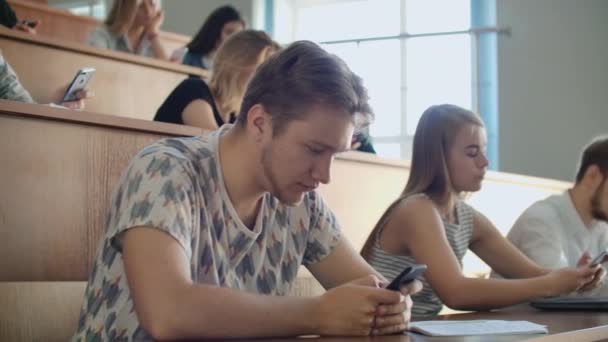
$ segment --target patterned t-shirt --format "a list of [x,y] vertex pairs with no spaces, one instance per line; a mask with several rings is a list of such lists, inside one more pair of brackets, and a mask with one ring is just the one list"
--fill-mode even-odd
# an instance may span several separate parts
[[80,341],[117,340],[144,340],[151,339],[139,324],[126,279],[121,251],[121,234],[131,227],[146,226],[161,230],[175,238],[183,248],[189,258],[192,278],[194,282],[238,289],[254,293],[276,295],[287,295],[295,280],[299,266],[313,264],[330,254],[340,238],[340,231],[334,215],[316,192],[306,193],[301,204],[297,206],[285,206],[269,193],[264,195],[254,228],[249,230],[240,220],[228,197],[219,160],[218,141],[220,135],[232,126],[227,124],[219,130],[199,137],[166,139],[144,148],[134,159],[122,177],[114,195],[107,221],[106,233],[100,245],[84,296],[84,300],[74,340]]
[[11,67],[6,61],[0,51],[0,99],[4,99],[9,100],[30,103],[34,102],[30,94],[24,88],[19,81],[14,71]]

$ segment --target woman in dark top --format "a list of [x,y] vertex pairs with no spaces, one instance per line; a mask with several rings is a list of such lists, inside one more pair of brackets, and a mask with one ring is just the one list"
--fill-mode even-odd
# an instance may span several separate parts
[[[158,110],[154,120],[164,122],[179,124],[185,124],[181,114],[190,103],[198,99],[205,101],[210,105],[215,122],[218,127],[224,124],[223,118],[217,108],[210,89],[202,79],[193,77],[185,80],[176,87]],[[234,116],[230,116],[229,123],[234,122]]]
[[182,62],[184,64],[211,70],[212,68],[212,63],[215,53],[224,41],[231,35],[244,29],[246,25],[239,12],[231,6],[222,6],[213,11],[208,17],[198,32],[192,40],[187,46],[187,51]]
[[266,60],[270,55],[281,47],[262,31],[244,30],[231,36],[222,46],[217,53],[215,67],[208,84],[198,78],[189,78],[181,82],[173,91],[161,106],[157,112],[154,120],[200,127],[207,130],[215,130],[224,124],[233,122],[235,117],[239,110],[247,84],[258,66]]

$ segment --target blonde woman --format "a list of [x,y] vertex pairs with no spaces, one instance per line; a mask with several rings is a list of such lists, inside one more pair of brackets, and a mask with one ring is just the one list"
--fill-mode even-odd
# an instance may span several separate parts
[[199,78],[192,77],[185,80],[175,88],[158,110],[154,119],[156,121],[166,122],[200,127],[209,130],[214,130],[226,123],[234,122],[242,101],[247,84],[258,66],[264,62],[270,55],[280,49],[279,45],[275,42],[263,31],[249,30],[244,30],[233,35],[222,45],[215,57],[214,67],[209,84]]
[[[552,271],[540,267],[517,250],[495,227],[490,220],[462,201],[462,194],[479,190],[487,168],[485,128],[480,118],[472,112],[453,105],[440,105],[431,107],[424,112],[415,132],[410,175],[403,193],[384,213],[365,244],[361,254],[375,269],[388,279],[392,279],[406,266],[416,263],[426,264],[428,268],[422,279],[424,289],[411,297],[414,303],[412,314],[420,316],[437,314],[444,305],[461,310],[486,310],[525,302],[538,297],[555,296],[578,290],[591,290],[600,284],[605,272],[600,266],[588,266],[588,260],[580,260],[577,268],[564,268]],[[509,279],[490,279],[468,278],[462,273],[462,258],[469,248],[495,270]]]
[[131,53],[144,56],[167,60],[168,58],[159,38],[159,30],[164,18],[164,13],[158,6],[155,0],[115,0],[112,8],[104,24],[96,28],[91,34],[89,38],[89,45],[100,48]]

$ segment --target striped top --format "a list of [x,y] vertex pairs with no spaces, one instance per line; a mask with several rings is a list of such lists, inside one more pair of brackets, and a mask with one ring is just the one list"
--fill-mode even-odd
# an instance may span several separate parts
[[[457,224],[450,223],[442,218],[447,239],[461,267],[462,267],[462,260],[469,247],[473,231],[474,209],[462,201],[457,201],[456,208]],[[383,227],[381,227],[377,234],[367,262],[386,278],[390,281],[400,274],[406,267],[417,263],[413,256],[409,255],[394,255],[386,252],[379,246],[379,237],[382,232]],[[423,316],[436,315],[441,311],[443,304],[424,276],[419,278],[423,285],[423,289],[418,293],[412,296],[413,303],[412,314],[415,316]]]

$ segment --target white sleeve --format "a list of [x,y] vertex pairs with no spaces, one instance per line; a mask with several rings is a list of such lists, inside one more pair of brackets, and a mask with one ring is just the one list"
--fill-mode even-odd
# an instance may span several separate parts
[[526,217],[525,212],[515,223],[508,235],[507,238],[528,257],[540,266],[549,269],[555,269],[569,266],[568,260],[562,247],[562,244],[559,223],[551,219],[542,219],[538,217]]

